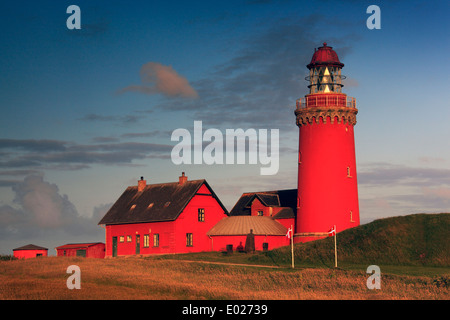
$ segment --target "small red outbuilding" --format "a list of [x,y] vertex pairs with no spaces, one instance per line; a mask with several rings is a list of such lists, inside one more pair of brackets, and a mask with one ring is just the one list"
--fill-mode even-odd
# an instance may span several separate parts
[[43,256],[48,256],[48,249],[43,247],[38,246],[33,244],[29,244],[15,249],[13,249],[13,253],[14,257],[21,259],[33,258]]
[[68,244],[60,246],[55,248],[57,252],[57,256],[76,256],[92,258],[105,258],[105,243],[96,242],[98,243],[82,243]]
[[218,222],[207,234],[212,240],[213,246],[213,250],[218,251],[218,250],[223,251],[229,246],[238,250],[238,246],[245,246],[247,236],[250,232],[254,234],[255,250],[264,250],[277,248],[281,246],[289,245],[289,240],[286,236],[287,232],[287,228],[275,220],[271,217],[263,216],[229,216]]

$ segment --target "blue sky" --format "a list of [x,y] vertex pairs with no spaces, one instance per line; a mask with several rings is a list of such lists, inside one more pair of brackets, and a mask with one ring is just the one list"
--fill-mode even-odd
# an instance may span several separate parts
[[[448,1],[190,1],[76,1],[2,2],[0,9],[1,46],[0,69],[0,254],[11,254],[11,249],[29,243],[53,247],[69,242],[104,241],[104,232],[96,223],[127,186],[134,185],[142,175],[151,183],[176,181],[183,170],[190,179],[206,179],[229,210],[243,192],[296,188],[298,130],[294,113],[295,100],[307,94],[306,68],[316,47],[325,41],[334,48],[345,65],[343,72],[347,77],[343,91],[356,98],[359,111],[355,131],[361,222],[366,223],[377,218],[423,212],[448,212],[450,207],[450,166],[449,21]],[[280,129],[280,168],[275,176],[260,176],[260,165],[173,165],[169,154],[176,143],[171,141],[171,134],[177,127],[192,130],[194,121],[202,121],[204,129]],[[381,8],[381,30],[368,30],[366,8],[374,3]],[[81,30],[68,30],[66,9],[73,3],[81,8]],[[159,87],[147,80],[151,71],[170,78]]]

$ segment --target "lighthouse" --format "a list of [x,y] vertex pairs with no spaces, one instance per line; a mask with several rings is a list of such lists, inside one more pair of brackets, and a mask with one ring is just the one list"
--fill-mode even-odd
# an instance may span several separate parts
[[354,131],[358,111],[355,99],[342,92],[342,80],[346,78],[340,73],[345,64],[340,62],[337,53],[324,42],[323,46],[316,49],[310,62],[307,66],[310,75],[306,79],[309,83],[309,94],[296,101],[296,123],[299,129],[298,182],[297,201],[296,242],[305,242],[319,239],[325,237],[331,227],[336,226],[337,232],[360,225],[358,197]]

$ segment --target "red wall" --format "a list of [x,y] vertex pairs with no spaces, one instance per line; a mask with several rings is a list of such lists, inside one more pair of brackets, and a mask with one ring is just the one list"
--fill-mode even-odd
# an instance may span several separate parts
[[263,211],[263,216],[271,216],[273,213],[273,209],[272,207],[268,207],[261,203],[261,201],[257,198],[255,198],[252,203],[251,206],[251,214],[252,216],[256,216],[258,215],[258,211]]
[[87,252],[87,256],[85,257],[92,258],[102,258],[102,260],[105,256],[105,244],[101,243],[89,247]]
[[38,255],[36,254],[42,254],[42,256],[48,256],[48,250],[17,250],[13,252],[14,257],[21,259],[34,258]]
[[[245,234],[241,236],[215,236],[211,237],[213,242],[213,251],[225,251],[227,245],[232,244],[233,246],[233,250],[235,251],[237,246],[242,242],[242,246],[245,247],[246,238]],[[263,250],[263,243],[265,242],[269,243],[268,249],[271,250],[278,247],[285,246],[290,244],[290,240],[285,236],[269,236],[255,235],[255,249],[260,251]]]
[[[319,125],[315,121],[300,127],[299,149],[298,184],[298,201],[299,207],[297,217],[297,233],[312,232],[326,232],[335,224],[338,232],[359,225],[359,212],[354,139],[354,127],[346,123],[339,123],[336,119],[332,125],[329,117],[325,124],[321,118]],[[314,240],[312,238],[305,238],[295,237],[296,241]],[[347,167],[350,167],[350,177],[347,176]]]
[[[151,223],[132,224],[114,225],[110,225],[106,226],[106,256],[108,257],[112,256],[112,238],[117,236],[117,256],[128,255],[134,255],[136,248],[136,235],[140,235],[140,254],[171,253],[175,252],[174,226],[174,222],[155,222]],[[159,247],[154,247],[153,240],[153,234],[159,234]],[[144,235],[146,235],[148,234],[150,238],[148,247],[144,247]],[[131,242],[127,242],[127,236],[131,236]],[[124,236],[124,242],[120,242],[120,237]]]
[[[211,251],[211,241],[206,234],[217,222],[226,216],[220,204],[212,197],[211,193],[204,184],[175,221],[134,224],[110,225],[106,225],[106,256],[112,256],[112,237],[118,236],[117,253],[118,256],[136,254],[136,235],[140,234],[140,254],[144,255],[148,254],[169,253],[181,253],[207,251]],[[198,208],[205,208],[205,222],[198,222]],[[186,246],[186,233],[193,233],[193,247]],[[153,234],[159,234],[159,247],[154,247],[153,240]],[[144,235],[149,235],[149,246],[144,248]],[[124,236],[124,242],[119,242],[120,236]],[[127,242],[127,235],[131,236],[131,242]]]

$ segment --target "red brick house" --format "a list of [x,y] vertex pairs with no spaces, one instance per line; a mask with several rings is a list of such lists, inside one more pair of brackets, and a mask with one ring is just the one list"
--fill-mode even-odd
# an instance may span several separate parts
[[13,249],[13,254],[16,258],[21,259],[36,258],[34,257],[48,256],[48,249],[43,247],[38,246],[33,244],[29,244],[27,245]]
[[97,243],[76,243],[63,245],[55,248],[57,252],[57,256],[78,256],[90,258],[105,258],[105,243],[95,242]]
[[142,255],[166,253],[179,253],[208,251],[212,249],[211,240],[206,233],[223,218],[228,216],[228,212],[205,179],[189,181],[183,173],[178,182],[147,185],[146,181],[142,177],[137,186],[128,187],[101,220],[98,225],[105,225],[106,257],[110,257],[130,255]]

